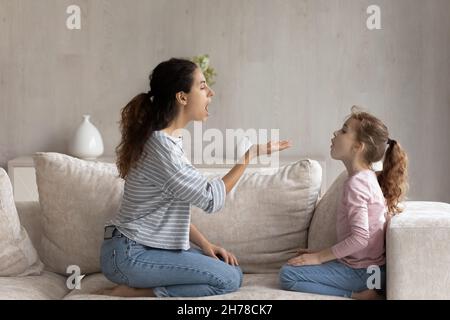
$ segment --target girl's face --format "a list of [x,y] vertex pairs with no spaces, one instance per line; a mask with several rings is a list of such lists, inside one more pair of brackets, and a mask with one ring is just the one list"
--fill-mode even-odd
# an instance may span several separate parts
[[190,91],[187,95],[186,104],[184,109],[188,117],[188,119],[196,121],[204,121],[209,117],[208,108],[215,93],[206,83],[205,78],[200,68],[197,68],[194,73],[194,77],[193,84]]
[[343,126],[340,130],[334,132],[334,136],[331,140],[331,149],[330,153],[332,158],[336,160],[344,160],[342,161],[352,160],[357,153],[359,152],[361,144],[356,140],[356,132],[355,128],[357,127],[359,121],[355,119],[351,118],[345,122]]

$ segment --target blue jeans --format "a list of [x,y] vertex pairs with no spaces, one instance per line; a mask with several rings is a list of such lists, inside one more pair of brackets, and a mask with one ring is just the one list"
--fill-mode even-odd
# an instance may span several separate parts
[[101,265],[102,271],[106,278],[117,284],[123,284],[135,288],[152,288],[157,297],[193,297],[226,294],[238,290],[242,282],[242,272],[239,267],[229,265],[222,261],[205,255],[199,250],[192,248],[188,250],[167,250],[148,247],[135,242],[116,231],[111,239],[104,240],[101,250]]
[[[303,266],[296,266],[284,265],[280,271],[280,283],[282,288],[286,290],[327,295],[347,297],[351,297],[353,292],[360,292],[368,289],[367,284],[367,280],[374,274],[373,271],[368,274],[368,269],[364,268],[360,269],[352,268],[336,260],[319,265]],[[382,292],[385,288],[386,277],[385,274],[385,266],[380,266],[380,283]],[[372,278],[368,282],[373,283]]]

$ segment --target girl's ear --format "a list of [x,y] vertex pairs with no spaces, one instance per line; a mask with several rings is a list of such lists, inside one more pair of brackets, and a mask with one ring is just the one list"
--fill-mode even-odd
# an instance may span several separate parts
[[361,142],[357,141],[355,141],[353,146],[353,150],[355,153],[360,151],[364,151],[365,147],[365,144]]
[[182,105],[187,105],[187,96],[184,92],[180,91],[181,92],[176,93],[176,98],[177,102],[181,104]]

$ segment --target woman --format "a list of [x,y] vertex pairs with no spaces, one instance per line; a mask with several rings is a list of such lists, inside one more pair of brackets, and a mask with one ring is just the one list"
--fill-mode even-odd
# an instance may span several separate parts
[[[125,181],[123,200],[118,214],[105,229],[105,239],[101,251],[101,266],[106,278],[119,285],[103,293],[120,296],[194,297],[224,294],[238,290],[242,281],[242,274],[235,256],[223,248],[209,242],[190,221],[190,206],[194,205],[209,213],[216,212],[223,207],[226,194],[230,192],[243,173],[248,163],[253,157],[286,149],[290,146],[288,140],[251,147],[240,162],[223,177],[208,182],[187,160],[183,153],[180,138],[176,137],[177,130],[182,129],[192,121],[205,121],[208,116],[208,107],[215,92],[208,86],[200,69],[191,60],[171,59],[159,64],[150,75],[150,92],[137,95],[122,111],[121,127],[122,139],[117,149],[117,164],[120,175]],[[190,241],[201,249],[190,248]]]

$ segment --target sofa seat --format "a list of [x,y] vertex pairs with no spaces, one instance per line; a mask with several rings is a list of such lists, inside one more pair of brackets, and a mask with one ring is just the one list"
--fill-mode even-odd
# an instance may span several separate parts
[[[278,274],[244,274],[244,278],[242,286],[238,291],[230,294],[206,297],[194,298],[200,300],[288,300],[328,300],[332,299],[341,300],[346,298],[330,296],[292,292],[279,289]],[[82,279],[80,290],[73,290],[63,299],[78,300],[94,300],[103,299],[107,300],[122,299],[124,298],[98,295],[92,293],[105,288],[109,288],[115,286],[100,273],[87,276]],[[181,300],[186,298],[162,298],[166,299]],[[159,299],[157,298],[129,298],[132,299]]]
[[61,300],[69,291],[66,285],[66,277],[47,271],[43,271],[41,275],[36,276],[14,277],[0,277],[0,300]]

